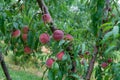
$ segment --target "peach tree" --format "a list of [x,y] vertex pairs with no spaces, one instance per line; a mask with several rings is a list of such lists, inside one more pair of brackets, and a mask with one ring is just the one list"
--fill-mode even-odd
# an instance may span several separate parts
[[[120,51],[119,47],[120,43],[119,38],[120,40],[120,21],[119,23],[120,15],[120,8],[117,0],[58,0],[60,1],[54,0],[1,0],[0,3],[0,44],[1,50],[6,56],[9,55],[9,51],[13,51],[13,55],[14,55],[13,59],[16,65],[19,64],[22,66],[22,64],[25,64],[30,61],[34,57],[35,61],[31,64],[35,64],[39,67],[45,65],[46,69],[43,74],[42,79],[44,80],[45,74],[47,73],[48,80],[91,80],[119,80],[120,78]],[[40,47],[45,46],[49,51],[48,55],[44,55]],[[37,60],[41,61],[41,65],[37,65]]]

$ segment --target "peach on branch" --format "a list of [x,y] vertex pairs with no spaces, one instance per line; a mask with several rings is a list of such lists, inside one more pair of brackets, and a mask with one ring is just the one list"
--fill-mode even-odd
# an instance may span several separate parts
[[101,65],[102,68],[105,68],[109,65],[105,62],[103,62]]
[[113,62],[112,61],[112,59],[110,58],[106,61],[109,63]]
[[59,52],[56,56],[58,60],[62,60],[62,59],[64,55],[64,51],[60,51],[62,52]]
[[44,33],[40,35],[39,40],[41,43],[45,44],[49,42],[50,41],[50,37],[49,34],[45,33]]
[[22,34],[22,39],[23,41],[27,41],[27,38],[28,34]]
[[24,51],[27,55],[28,54],[32,53],[32,51],[30,47],[26,46],[24,49]]
[[59,41],[64,38],[64,34],[63,31],[59,30],[55,30],[53,33],[53,39],[57,41]]
[[45,24],[48,23],[52,22],[52,20],[50,14],[43,14],[42,18]]
[[25,34],[27,34],[29,30],[29,27],[28,26],[24,26],[22,29],[22,32]]
[[20,36],[21,33],[19,29],[12,32],[12,37],[16,38]]
[[73,39],[72,35],[68,34],[67,34],[64,39],[67,40],[68,40],[72,41]]
[[53,58],[49,58],[48,60],[47,58],[46,65],[48,68],[51,68],[54,62],[54,59]]

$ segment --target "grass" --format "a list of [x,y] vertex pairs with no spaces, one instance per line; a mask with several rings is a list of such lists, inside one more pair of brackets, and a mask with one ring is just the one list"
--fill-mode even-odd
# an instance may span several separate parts
[[[41,78],[36,75],[23,71],[17,70],[13,70],[9,68],[9,72],[12,79],[13,80],[41,80]],[[3,71],[1,65],[0,68],[0,80],[7,80],[4,78],[6,78]]]

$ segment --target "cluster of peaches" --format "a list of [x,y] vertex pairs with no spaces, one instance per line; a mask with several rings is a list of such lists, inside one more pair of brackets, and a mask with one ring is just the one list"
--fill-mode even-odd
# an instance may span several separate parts
[[[112,61],[112,58],[108,58],[108,59],[100,64],[100,65],[102,68],[106,68],[111,62],[112,64],[113,59]],[[86,60],[85,61],[84,56],[89,56],[91,54],[89,53],[91,52],[87,51],[86,50],[85,55],[80,55],[81,60],[81,64],[84,65]]]
[[[16,38],[20,36],[22,31],[22,35],[21,37],[24,42],[27,42],[28,37],[29,27],[27,26],[25,26],[21,29],[23,30],[21,31],[18,29],[13,31],[11,35],[13,37],[11,38]],[[28,54],[32,53],[32,51],[30,47],[26,46],[24,48],[24,52]]]
[[101,63],[101,67],[104,68],[106,68],[109,64],[110,62],[111,64],[112,60],[110,57],[107,61]]
[[[13,31],[11,35],[14,39],[15,38],[20,37],[20,34],[22,39],[25,43],[27,41],[28,37],[29,28],[30,27],[26,26],[22,28],[22,31],[21,31],[18,29]],[[72,41],[73,39],[73,38],[70,34],[66,34],[64,37],[64,32],[61,30],[55,30],[52,35],[52,37],[55,41],[59,41],[63,39],[66,40]],[[42,33],[41,35],[40,33],[39,40],[42,44],[46,44],[50,42],[50,35],[47,33]],[[48,23],[50,23],[52,20],[50,15],[48,14],[43,14],[42,18],[45,24]],[[46,64],[48,68],[52,67],[52,63],[53,64],[55,60],[53,58],[49,58],[48,60],[47,58]],[[62,52],[59,52],[56,56],[58,60],[62,60],[62,58],[64,55],[64,51],[60,51]],[[28,54],[32,53],[32,51],[30,47],[26,46],[25,48],[24,46],[24,52]]]

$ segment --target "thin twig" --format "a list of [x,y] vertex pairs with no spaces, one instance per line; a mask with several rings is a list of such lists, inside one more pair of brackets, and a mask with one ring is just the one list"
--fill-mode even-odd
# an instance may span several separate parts
[[43,73],[42,80],[44,79],[45,74],[48,69],[48,67]]

